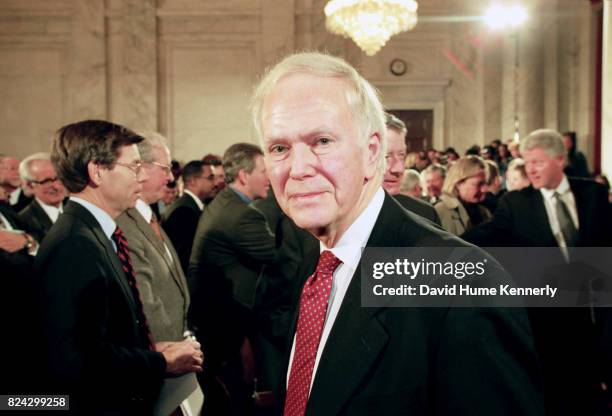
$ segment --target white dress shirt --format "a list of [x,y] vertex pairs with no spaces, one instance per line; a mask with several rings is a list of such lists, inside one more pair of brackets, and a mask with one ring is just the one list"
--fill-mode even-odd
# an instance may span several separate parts
[[36,198],[35,197],[36,200],[45,212],[50,219],[52,223],[56,222],[59,216],[63,211],[63,209],[61,203],[60,203],[59,207],[57,207],[43,203],[40,199]]
[[[324,348],[350,283],[358,266],[362,254],[362,250],[366,245],[378,217],[384,201],[384,189],[379,188],[366,208],[351,225],[333,248],[330,249],[320,242],[320,251],[329,250],[343,263],[333,273],[332,285],[326,317],[314,365],[310,386],[312,388],[319,362]],[[287,374],[287,383],[288,383],[295,350],[295,335],[294,335]]]

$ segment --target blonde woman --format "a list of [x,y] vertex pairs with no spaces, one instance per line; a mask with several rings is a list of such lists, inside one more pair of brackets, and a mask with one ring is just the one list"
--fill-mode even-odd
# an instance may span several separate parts
[[460,235],[472,227],[481,223],[491,218],[491,213],[480,204],[484,198],[486,190],[486,178],[484,161],[479,157],[474,155],[464,157],[456,161],[450,168],[445,179],[440,200],[434,207],[439,215],[444,229],[456,235]]

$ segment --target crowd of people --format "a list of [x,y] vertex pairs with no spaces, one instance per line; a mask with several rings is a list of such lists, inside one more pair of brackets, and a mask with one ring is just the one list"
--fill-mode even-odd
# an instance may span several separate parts
[[[365,247],[456,247],[497,264],[481,247],[608,247],[612,241],[612,219],[607,178],[590,175],[584,155],[576,150],[576,135],[541,128],[516,142],[495,141],[485,147],[473,146],[461,157],[453,148],[407,153],[405,123],[384,110],[374,88],[343,60],[314,52],[291,55],[270,70],[257,87],[252,98],[253,122],[260,144],[232,143],[222,156],[210,154],[183,164],[173,160],[165,137],[155,132],[141,134],[105,120],[86,120],[62,126],[55,134],[50,152],[19,158],[0,156],[0,254],[5,325],[7,368],[0,394],[70,394],[70,408],[76,414],[291,415],[429,414],[452,415],[601,415],[609,413],[607,391],[612,373],[611,321],[607,309],[537,310],[518,308],[366,308],[361,306],[360,258]],[[169,380],[180,376],[193,381],[188,393],[161,412],[160,395]],[[511,281],[502,266],[491,269],[495,281]]]

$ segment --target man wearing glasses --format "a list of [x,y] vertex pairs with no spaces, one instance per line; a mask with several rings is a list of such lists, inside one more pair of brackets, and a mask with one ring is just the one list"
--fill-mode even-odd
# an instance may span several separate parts
[[36,153],[25,158],[20,164],[19,169],[21,178],[26,188],[30,190],[34,198],[19,214],[20,219],[29,227],[32,232],[35,239],[40,242],[44,237],[51,227],[56,221],[62,211],[62,203],[66,195],[66,190],[58,178],[55,170],[50,160],[50,155],[47,153]]
[[40,374],[44,381],[40,391],[70,394],[70,410],[77,414],[151,414],[165,377],[201,371],[203,359],[199,344],[190,340],[179,342],[156,342],[143,308],[143,304],[125,234],[115,221],[124,211],[135,206],[147,177],[136,145],[144,139],[124,127],[104,121],[88,120],[64,126],[54,136],[51,158],[60,179],[71,195],[63,213],[51,228],[39,250],[34,266],[38,273],[35,285],[39,310],[42,360],[36,360],[43,370]]

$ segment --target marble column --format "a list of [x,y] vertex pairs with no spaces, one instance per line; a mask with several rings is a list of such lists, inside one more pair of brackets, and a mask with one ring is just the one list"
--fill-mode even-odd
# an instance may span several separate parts
[[603,0],[603,36],[602,59],[602,103],[601,156],[602,160],[601,162],[602,172],[610,178],[612,178],[612,0]]
[[158,129],[157,81],[157,47],[156,0],[122,0],[121,7],[111,11],[110,24],[109,49],[110,63],[109,67],[110,99],[110,117],[115,121],[126,126],[139,131],[154,131]]
[[68,105],[70,117],[74,121],[93,118],[102,119],[107,118],[107,99],[106,66],[105,13],[104,2],[99,0],[75,0],[72,22],[70,70],[68,76],[69,84]]
[[262,32],[261,36],[262,46],[262,59],[265,68],[276,63],[285,56],[294,51],[295,47],[295,0],[262,0]]

